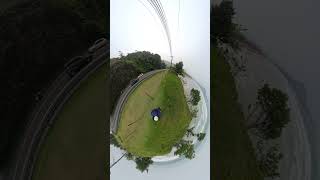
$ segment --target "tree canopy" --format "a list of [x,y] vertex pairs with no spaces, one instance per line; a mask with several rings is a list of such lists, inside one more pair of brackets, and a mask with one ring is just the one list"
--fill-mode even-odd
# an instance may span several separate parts
[[164,69],[166,66],[164,62],[161,59],[160,55],[151,53],[147,51],[137,51],[139,52],[130,53],[125,56],[121,56],[120,60],[124,60],[130,62],[131,62],[135,65],[138,70],[144,73],[147,72],[158,69]]
[[287,103],[288,99],[288,96],[280,90],[275,88],[270,88],[268,84],[264,84],[264,86],[258,90],[257,102],[257,106],[261,108],[258,118],[255,122],[253,127],[258,129],[262,135],[264,139],[274,139],[280,136],[283,128],[290,120],[290,110]]
[[183,155],[187,158],[189,159],[193,159],[195,157],[195,153],[194,146],[192,143],[192,141],[182,140],[180,142],[175,145],[177,149],[174,153],[174,155]]
[[119,143],[115,137],[115,135],[114,134],[110,134],[110,144],[114,145],[116,147],[120,148],[121,147]]
[[119,96],[120,96],[122,90],[128,85],[130,81],[138,76],[141,72],[131,63],[124,61],[116,60],[116,61],[110,68],[110,82],[112,82],[111,90],[111,94],[110,99],[111,97],[111,108],[113,109]]
[[196,106],[200,100],[201,99],[200,92],[199,90],[192,88],[190,92],[191,97],[191,101],[192,105]]
[[233,6],[233,2],[228,0],[223,1],[218,5],[214,5],[211,9],[211,19],[213,26],[213,33],[211,36],[211,41],[215,46],[219,41],[223,43],[230,44],[233,42],[232,37],[232,35],[235,30],[235,25],[232,21],[235,14],[235,12]]
[[153,162],[150,157],[136,157],[135,160],[136,164],[136,168],[142,172],[147,171],[148,173],[148,168]]
[[198,133],[197,135],[198,141],[202,141],[205,137],[206,134],[204,133]]
[[180,75],[183,75],[183,62],[181,61],[177,63],[176,63],[174,67],[175,72]]
[[278,147],[276,146],[272,146],[264,153],[262,153],[262,155],[259,161],[258,160],[259,167],[261,171],[265,177],[275,178],[280,176],[279,169],[279,162],[282,158],[283,156],[279,151]]

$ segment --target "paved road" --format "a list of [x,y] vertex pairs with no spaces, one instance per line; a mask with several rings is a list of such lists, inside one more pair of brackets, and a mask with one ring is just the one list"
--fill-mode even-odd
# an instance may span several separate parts
[[117,102],[117,104],[111,116],[110,117],[110,129],[111,133],[116,133],[120,119],[120,115],[122,111],[123,106],[130,94],[145,80],[157,73],[163,71],[167,69],[160,69],[162,70],[157,70],[151,71],[147,73],[140,77],[138,82],[133,85],[130,84],[124,89]]
[[88,58],[92,58],[89,64],[84,67],[76,74],[72,77],[69,76],[66,70],[61,73],[52,84],[48,89],[41,101],[32,113],[30,117],[30,121],[27,125],[24,136],[23,136],[18,148],[17,148],[15,160],[13,162],[12,167],[7,179],[14,180],[29,180],[32,178],[32,174],[35,162],[41,145],[46,136],[49,129],[54,122],[56,116],[63,106],[63,105],[77,88],[83,80],[84,80],[92,73],[97,69],[107,62],[108,56],[108,42],[103,47],[98,50],[91,56],[86,52],[82,57]]

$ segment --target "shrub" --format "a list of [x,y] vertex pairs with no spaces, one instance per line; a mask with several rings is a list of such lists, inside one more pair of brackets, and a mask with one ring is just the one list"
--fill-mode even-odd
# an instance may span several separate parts
[[192,88],[190,93],[191,95],[191,101],[192,105],[196,106],[200,100],[201,99],[200,95],[200,91],[193,88]]

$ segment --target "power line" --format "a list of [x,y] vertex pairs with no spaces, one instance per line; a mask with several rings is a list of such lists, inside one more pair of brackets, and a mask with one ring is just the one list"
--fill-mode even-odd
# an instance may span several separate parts
[[[167,20],[163,7],[161,3],[161,1],[155,0],[159,7],[160,7],[160,11],[164,17],[165,23],[168,33],[168,38],[170,42],[170,51],[171,49],[171,38],[167,22]],[[172,53],[171,54],[172,56]]]
[[167,21],[165,13],[162,6],[161,1],[153,0],[148,0],[148,1],[152,6],[158,15],[158,16],[160,19],[162,23],[163,27],[165,30],[167,36],[170,52],[172,58],[172,54],[171,39],[169,29],[167,23]]
[[156,22],[156,18],[148,7],[140,0],[138,0],[148,11],[153,17]]
[[126,154],[125,152],[117,161],[110,165],[110,169],[122,159]]
[[168,29],[165,16],[164,15],[160,8],[160,7],[156,1],[152,0],[150,1],[149,1],[155,10],[159,17],[161,21],[167,35],[168,41],[169,41],[169,46],[170,44],[170,36],[168,36],[169,35],[168,33]]
[[[154,19],[156,23],[158,21],[156,17],[155,16],[147,6],[148,5],[146,5],[140,0],[138,0],[148,11],[152,16]],[[165,29],[162,29],[162,33],[163,33],[165,37],[166,35]],[[160,24],[162,24],[161,20],[160,19]]]
[[[172,64],[172,51],[171,40],[170,33],[168,28],[167,21],[161,2],[150,0],[148,0],[151,5],[156,12],[162,24],[166,35],[168,39],[169,49],[170,49],[171,61],[171,66]],[[149,12],[154,18],[155,19],[154,15],[153,14],[149,9],[142,1],[138,0]]]
[[[168,36],[170,49],[171,59],[171,67],[172,65],[172,59],[173,57],[172,52],[171,37],[169,29],[167,26],[168,31]],[[165,14],[161,1],[159,0],[160,7],[164,15],[166,23],[166,27],[167,25],[168,27],[167,23],[166,15]]]
[[155,0],[148,0],[149,2],[150,3],[157,13],[162,23],[164,28],[167,35],[168,42],[170,51],[171,63],[170,68],[172,65],[172,58],[173,58],[172,54],[172,50],[171,39],[170,32],[168,26],[166,17],[163,7],[161,3],[161,1]]

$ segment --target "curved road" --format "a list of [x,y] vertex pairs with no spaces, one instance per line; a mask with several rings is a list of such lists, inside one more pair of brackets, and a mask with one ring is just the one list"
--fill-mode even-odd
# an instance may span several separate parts
[[82,56],[85,58],[91,58],[92,60],[84,67],[72,77],[69,76],[66,70],[61,73],[47,90],[41,101],[32,113],[29,121],[26,127],[25,132],[15,154],[14,160],[11,166],[12,166],[7,179],[14,180],[31,180],[35,161],[36,161],[37,155],[41,146],[42,142],[45,138],[49,129],[54,122],[56,116],[63,106],[64,104],[77,88],[81,83],[84,80],[92,73],[97,69],[107,62],[108,56],[108,43],[105,43],[102,47],[92,54],[86,53]]
[[159,69],[161,70],[156,70],[148,72],[140,77],[138,82],[137,82],[133,85],[131,85],[131,83],[124,89],[117,102],[117,104],[111,116],[110,117],[110,129],[111,133],[116,133],[120,119],[120,115],[122,111],[123,106],[130,94],[145,80],[157,73],[163,71],[168,70],[166,69]]

